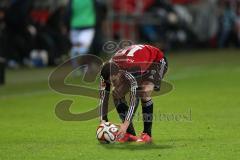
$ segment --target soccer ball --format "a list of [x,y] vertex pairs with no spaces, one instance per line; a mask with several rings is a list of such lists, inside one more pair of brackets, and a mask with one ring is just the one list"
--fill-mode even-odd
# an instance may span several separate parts
[[96,134],[96,136],[100,143],[114,143],[116,140],[116,135],[118,131],[118,127],[115,125],[109,122],[104,122],[106,123],[101,123],[97,129]]

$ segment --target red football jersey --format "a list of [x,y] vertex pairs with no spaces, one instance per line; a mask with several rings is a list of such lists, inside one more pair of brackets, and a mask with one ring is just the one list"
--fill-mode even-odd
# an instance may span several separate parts
[[127,47],[118,51],[112,58],[112,62],[113,61],[118,64],[118,66],[122,69],[129,71],[136,69],[140,70],[141,73],[143,73],[150,67],[152,63],[156,62],[156,63],[160,62],[160,61],[164,56],[163,52],[158,49],[158,48],[148,45],[133,45],[128,47]]

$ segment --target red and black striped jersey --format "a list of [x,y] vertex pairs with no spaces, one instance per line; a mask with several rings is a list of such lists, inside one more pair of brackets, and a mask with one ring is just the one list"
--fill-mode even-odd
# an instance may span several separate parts
[[111,60],[114,62],[122,69],[130,72],[135,69],[138,69],[138,72],[144,73],[154,62],[159,63],[160,61],[164,56],[163,52],[157,48],[153,46],[147,45],[134,45],[127,47],[118,51],[112,58]]

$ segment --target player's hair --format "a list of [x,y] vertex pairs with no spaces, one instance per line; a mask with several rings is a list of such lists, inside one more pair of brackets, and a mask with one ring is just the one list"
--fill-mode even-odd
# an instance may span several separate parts
[[112,62],[107,62],[103,64],[101,71],[101,75],[105,80],[109,80],[110,76],[112,75],[116,75],[119,71],[120,70],[118,65],[116,63]]

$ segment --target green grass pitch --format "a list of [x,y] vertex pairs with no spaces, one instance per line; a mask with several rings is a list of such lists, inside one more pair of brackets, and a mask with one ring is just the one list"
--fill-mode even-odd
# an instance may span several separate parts
[[[7,70],[7,84],[0,87],[0,160],[7,160],[106,160],[154,160],[158,159],[165,160],[192,160],[209,159],[226,160],[239,159],[240,155],[240,50],[221,50],[217,51],[211,50],[203,51],[187,51],[188,53],[182,53],[171,54],[168,56],[170,69],[165,79],[174,85],[174,90],[168,94],[158,97],[154,97],[154,111],[159,110],[163,113],[186,114],[191,110],[191,120],[186,121],[168,120],[155,120],[153,126],[153,133],[154,143],[149,145],[135,144],[119,144],[103,145],[99,144],[95,137],[95,131],[98,124],[98,119],[82,122],[69,122],[63,121],[57,118],[54,112],[55,104],[63,99],[74,99],[74,104],[71,110],[76,113],[87,110],[98,103],[98,99],[90,99],[86,97],[57,94],[48,88],[47,78],[53,68],[39,70],[35,69],[24,69],[19,71]],[[114,122],[119,123],[118,117],[115,111],[110,113],[110,120]],[[136,129],[138,133],[142,130],[142,121],[135,121]]]

